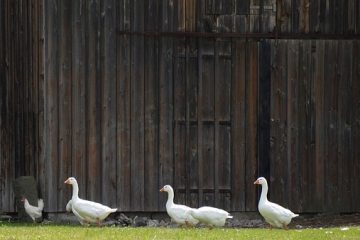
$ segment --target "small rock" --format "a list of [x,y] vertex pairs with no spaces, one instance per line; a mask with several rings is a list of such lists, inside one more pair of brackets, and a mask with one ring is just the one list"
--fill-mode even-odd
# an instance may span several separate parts
[[147,224],[148,227],[158,227],[159,225],[159,221],[158,220],[148,219]]
[[167,226],[169,228],[178,228],[180,225],[177,223],[173,221],[172,221],[168,223]]
[[303,229],[303,226],[299,225],[296,225],[295,228],[298,229]]
[[135,216],[134,220],[133,218],[133,222],[132,226],[137,227],[147,226],[147,222],[148,218],[144,217],[141,217]]
[[161,220],[159,224],[159,226],[165,227],[166,225],[167,227],[167,222],[163,220]]
[[124,226],[128,226],[132,225],[132,219],[126,216],[125,214],[121,213],[117,220],[119,225]]
[[102,225],[105,226],[111,226],[118,225],[118,221],[114,220],[108,220],[110,221],[103,222]]

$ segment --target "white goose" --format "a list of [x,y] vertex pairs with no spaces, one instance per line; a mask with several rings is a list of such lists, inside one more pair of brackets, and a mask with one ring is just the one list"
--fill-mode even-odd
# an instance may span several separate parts
[[100,226],[100,222],[106,218],[109,214],[117,211],[117,207],[113,209],[99,203],[94,202],[85,200],[79,198],[78,193],[79,190],[77,181],[74,177],[70,177],[63,183],[72,185],[73,189],[72,199],[67,205],[67,210],[71,210],[75,215],[78,219],[82,225],[90,223],[96,223]]
[[258,204],[258,209],[260,213],[270,225],[275,227],[288,229],[287,225],[291,222],[292,218],[299,216],[298,214],[295,214],[291,211],[275,203],[270,202],[267,198],[268,188],[267,180],[263,177],[260,177],[253,183],[262,185],[262,190],[260,200]]
[[174,197],[174,193],[173,188],[169,185],[165,185],[164,187],[159,190],[162,192],[167,192],[168,194],[168,199],[166,203],[166,209],[168,214],[176,223],[184,225],[190,225],[195,226],[198,222],[198,220],[192,217],[190,213],[191,208],[184,205],[175,204],[173,201]]
[[225,225],[226,219],[230,218],[234,218],[227,211],[220,209],[212,207],[205,206],[198,209],[191,209],[190,212],[193,217],[203,223],[207,225],[211,228],[215,226],[218,227],[222,227]]
[[38,199],[38,206],[32,206],[24,196],[21,200],[24,204],[24,208],[26,213],[30,216],[34,223],[35,221],[35,219],[38,218],[42,217],[42,211],[44,207],[44,203],[42,199]]

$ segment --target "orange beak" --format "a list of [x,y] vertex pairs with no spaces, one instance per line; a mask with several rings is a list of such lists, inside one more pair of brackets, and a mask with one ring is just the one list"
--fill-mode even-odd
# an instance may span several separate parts
[[253,183],[256,184],[260,184],[259,181],[260,180],[257,180]]
[[164,188],[162,188],[161,187],[160,192],[164,192]]
[[70,184],[69,181],[69,179],[68,178],[67,180],[63,182],[66,184]]

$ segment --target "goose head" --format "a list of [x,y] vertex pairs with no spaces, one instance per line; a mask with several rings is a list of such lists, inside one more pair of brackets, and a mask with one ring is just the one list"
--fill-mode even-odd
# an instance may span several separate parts
[[254,183],[254,184],[263,185],[263,184],[267,184],[267,180],[263,177],[259,177]]
[[76,179],[74,177],[70,177],[63,183],[67,184],[71,184],[70,185],[77,183]]
[[25,202],[27,199],[24,197],[22,197],[20,201],[23,202]]
[[165,185],[164,187],[160,189],[160,192],[173,192],[173,190],[171,186],[169,185]]

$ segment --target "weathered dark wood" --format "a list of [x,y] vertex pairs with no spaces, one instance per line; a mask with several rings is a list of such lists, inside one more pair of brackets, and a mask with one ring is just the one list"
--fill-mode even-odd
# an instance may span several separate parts
[[[71,165],[72,167],[70,176],[76,176],[79,187],[81,190],[82,196],[86,197],[86,189],[87,185],[86,172],[87,163],[86,154],[86,110],[86,93],[87,79],[85,78],[87,70],[86,66],[88,53],[86,52],[87,46],[85,31],[81,31],[86,27],[86,18],[85,14],[87,7],[86,2],[73,1],[72,4],[72,46],[71,50],[72,54],[72,64],[71,68],[72,76],[72,94],[71,98],[72,102],[71,127],[71,138]],[[62,205],[62,209],[64,209],[66,205]],[[68,188],[68,193],[71,194],[71,192]]]
[[327,211],[337,211],[339,208],[339,194],[338,196],[339,188],[337,174],[338,161],[337,157],[338,147],[338,133],[336,127],[338,123],[337,114],[338,116],[338,88],[339,80],[337,77],[338,66],[337,68],[338,48],[336,41],[327,41],[325,47],[325,53],[326,65],[325,78],[329,82],[325,86],[326,95],[325,98],[325,118],[326,126],[325,130],[326,146],[325,154],[326,158],[325,165],[325,182],[328,183],[325,194],[326,204]]
[[358,160],[358,157],[360,153],[360,149],[356,147],[360,142],[360,126],[359,122],[360,116],[360,102],[359,98],[360,88],[360,83],[358,80],[360,77],[360,45],[359,41],[353,41],[353,50],[354,56],[353,54],[352,71],[352,100],[351,104],[353,107],[353,111],[351,115],[351,146],[353,150],[351,155],[352,163],[352,172],[351,176],[352,182],[352,198],[355,202],[354,203],[354,207],[352,208],[355,212],[360,210],[360,203],[358,200],[360,197],[360,192],[355,189],[360,189],[360,180],[359,178],[360,164]]
[[[0,3],[0,85],[1,89],[0,108],[1,210],[14,211],[12,181],[14,177],[26,174],[35,175],[45,201],[46,211],[54,212],[63,211],[72,189],[62,183],[70,175],[77,177],[80,187],[80,196],[116,207],[121,211],[163,211],[166,195],[157,191],[165,184],[173,184],[177,201],[195,207],[207,204],[235,211],[255,211],[259,189],[251,184],[260,175],[267,177],[270,185],[269,198],[299,212],[350,212],[359,209],[358,179],[359,166],[355,147],[358,141],[358,118],[356,108],[358,104],[358,40],[356,35],[345,35],[358,32],[359,2],[354,0],[336,1],[285,0],[217,1],[210,0],[142,1],[33,1],[5,0]],[[223,32],[232,33],[271,33],[255,40],[245,35],[219,35]],[[300,34],[317,32],[332,40],[312,39],[312,35]],[[276,38],[277,32],[281,38],[294,36],[297,40],[276,39],[266,40],[266,36]],[[188,32],[184,34],[168,34],[177,31]],[[342,35],[323,35],[327,33],[337,33]]]
[[240,15],[244,15],[249,13],[250,11],[250,0],[244,0],[240,1],[236,1],[236,14]]
[[[60,26],[59,39],[59,68],[58,96],[58,111],[59,117],[58,121],[59,135],[57,140],[58,142],[58,157],[59,177],[58,181],[61,182],[65,181],[69,176],[71,172],[71,150],[72,142],[71,129],[72,115],[71,117],[72,109],[72,82],[71,73],[72,47],[68,47],[72,45],[71,22],[72,14],[71,1],[61,1],[59,6],[60,8],[60,15],[61,22]],[[58,199],[58,204],[57,208],[64,210],[68,199],[71,197],[71,191],[69,191],[68,185],[63,184],[59,184]]]
[[245,165],[246,160],[245,157],[245,148],[246,144],[245,137],[245,128],[246,130],[245,121],[246,97],[246,41],[234,41],[232,46],[234,54],[232,59],[233,63],[232,92],[232,133],[231,131],[232,141],[231,147],[232,155],[232,210],[238,209],[241,211],[245,210],[246,187],[245,172],[246,172]]
[[87,67],[88,70],[86,76],[88,80],[86,90],[86,116],[87,138],[87,153],[86,155],[88,160],[87,165],[87,182],[86,197],[91,200],[99,202],[101,199],[101,181],[98,180],[101,178],[101,117],[100,113],[101,105],[100,107],[101,91],[100,64],[99,60],[100,56],[100,41],[98,33],[100,30],[100,1],[92,1],[87,6],[88,11],[87,20],[88,44]]
[[287,149],[287,106],[286,102],[287,98],[287,90],[286,86],[287,76],[287,72],[285,67],[287,51],[287,41],[280,41],[272,51],[272,61],[273,67],[271,93],[271,112],[270,147],[270,160],[271,158],[270,173],[271,176],[269,180],[270,198],[271,200],[283,205],[287,202],[287,197],[281,193],[288,192],[288,182],[286,178],[288,170],[288,165],[286,157]]
[[346,107],[351,105],[351,77],[352,67],[351,65],[352,57],[351,53],[352,47],[349,41],[344,41],[339,43],[339,55],[338,59],[339,69],[339,80],[338,119],[339,123],[337,128],[338,132],[338,178],[340,194],[339,204],[341,212],[351,212],[352,205],[351,202],[351,181],[351,150],[349,146],[351,146],[351,130],[350,126],[351,118],[350,108]]
[[259,49],[259,85],[258,89],[259,93],[258,99],[259,103],[258,118],[258,163],[259,161],[258,170],[258,175],[270,180],[270,105],[271,83],[271,46],[269,41],[261,41]]
[[[144,60],[143,56],[144,52],[144,36],[133,36],[132,40],[133,42],[131,52],[132,57],[131,72],[132,81],[131,84],[131,186],[132,190],[131,195],[131,208],[138,211],[144,210],[144,132]],[[133,29],[141,31],[144,30],[144,7],[142,1],[133,1]],[[140,17],[134,17],[135,16],[142,16]]]
[[[131,125],[131,104],[130,106],[131,97],[131,36],[118,36],[117,43],[117,85],[118,89],[117,96],[117,169],[117,205],[120,211],[131,209],[131,133],[130,129]],[[118,2],[119,6],[118,5],[117,23],[119,24],[118,28],[123,29],[130,28],[131,7],[131,0],[123,0]]]
[[45,116],[44,114],[45,124],[44,128],[47,129],[45,136],[45,154],[44,158],[47,159],[45,166],[44,180],[46,180],[44,192],[44,203],[46,211],[56,211],[58,204],[58,196],[57,191],[53,193],[54,186],[59,186],[57,174],[52,174],[59,169],[58,164],[58,123],[59,119],[58,110],[59,105],[58,96],[58,87],[59,78],[58,80],[59,62],[59,14],[60,8],[55,6],[59,4],[58,0],[50,2],[46,2],[44,8],[50,10],[45,12],[45,39],[46,37],[45,46],[45,77],[46,81],[45,86]]
[[324,98],[325,94],[324,90],[325,78],[324,80],[325,68],[325,42],[316,42],[316,52],[315,75],[314,89],[315,95],[315,125],[316,130],[315,145],[315,169],[316,177],[313,183],[315,189],[314,194],[313,192],[315,201],[314,206],[319,212],[323,210],[325,201],[325,187],[324,180],[325,174],[324,168],[325,160],[325,138],[324,109]]
[[258,42],[249,42],[247,48],[247,62],[248,74],[246,74],[246,98],[247,106],[245,112],[245,116],[246,126],[245,135],[246,143],[245,148],[246,164],[245,162],[246,170],[245,174],[246,190],[246,211],[256,211],[257,207],[256,187],[254,187],[252,183],[256,180],[258,176],[257,171],[258,167],[257,154],[257,137],[258,131],[257,127],[258,121],[258,62]]
[[[158,153],[159,145],[158,131],[159,129],[159,99],[158,101],[159,91],[158,64],[157,60],[158,56],[158,43],[156,38],[151,37],[144,40],[146,48],[145,53],[145,97],[145,121],[144,125],[145,133],[144,139],[145,143],[144,155],[144,164],[145,170],[144,176],[145,180],[144,187],[144,199],[145,203],[144,206],[145,210],[149,211],[158,210],[158,196],[159,192],[158,179],[159,174],[158,169],[159,151]],[[184,164],[184,160],[179,162]]]
[[299,170],[299,155],[298,155],[300,146],[299,143],[299,115],[304,115],[304,113],[299,113],[298,105],[299,91],[299,87],[300,83],[299,78],[299,73],[300,69],[298,68],[299,64],[299,43],[296,39],[288,42],[288,46],[287,57],[288,61],[287,68],[288,73],[287,96],[288,105],[287,106],[287,141],[289,145],[287,149],[287,157],[289,160],[289,169],[286,177],[288,178],[290,189],[288,193],[289,203],[289,207],[294,211],[299,212],[301,207],[299,203],[300,194],[299,189],[300,180],[298,172]]

